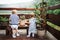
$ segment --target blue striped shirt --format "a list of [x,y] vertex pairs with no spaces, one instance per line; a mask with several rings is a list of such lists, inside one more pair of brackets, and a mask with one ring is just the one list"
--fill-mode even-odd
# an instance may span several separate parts
[[10,21],[11,19],[10,24],[14,25],[18,25],[19,20],[19,16],[15,14],[11,14],[10,17]]

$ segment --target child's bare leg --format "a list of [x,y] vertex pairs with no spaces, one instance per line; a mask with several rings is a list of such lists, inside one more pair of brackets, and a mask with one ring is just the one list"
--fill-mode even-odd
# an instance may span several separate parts
[[28,32],[27,38],[28,37],[30,37],[31,32]]
[[19,36],[21,35],[18,33],[18,29],[16,29],[16,35]]
[[12,29],[12,37],[15,38],[16,38],[16,29]]
[[32,33],[32,37],[34,37],[34,35],[36,34]]

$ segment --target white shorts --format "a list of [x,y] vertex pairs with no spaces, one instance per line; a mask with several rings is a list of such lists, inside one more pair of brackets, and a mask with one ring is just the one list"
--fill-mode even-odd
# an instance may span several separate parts
[[11,25],[11,28],[14,29],[18,29],[18,25]]

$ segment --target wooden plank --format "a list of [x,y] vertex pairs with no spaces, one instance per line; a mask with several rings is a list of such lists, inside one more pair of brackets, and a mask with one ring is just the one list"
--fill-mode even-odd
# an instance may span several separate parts
[[13,9],[20,10],[35,10],[35,8],[0,8],[0,10],[15,10]]
[[54,6],[48,7],[49,10],[60,9],[60,5],[56,5]]

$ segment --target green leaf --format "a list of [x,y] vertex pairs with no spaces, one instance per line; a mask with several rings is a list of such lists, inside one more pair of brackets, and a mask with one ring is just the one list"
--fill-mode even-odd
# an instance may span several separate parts
[[49,14],[53,14],[53,10],[48,10],[47,13]]
[[52,12],[56,15],[60,14],[60,9],[56,9]]
[[8,18],[0,16],[0,21],[4,22],[8,21]]

